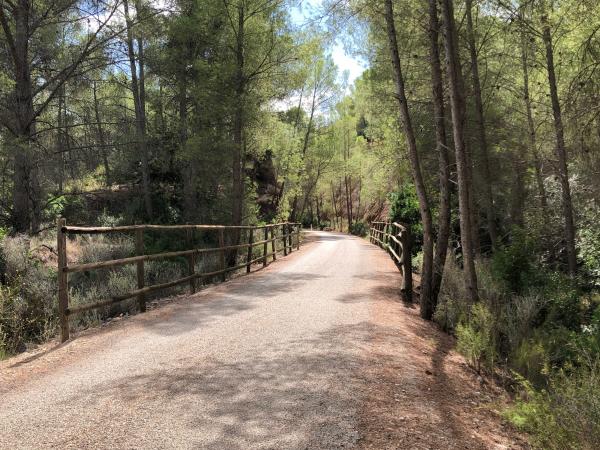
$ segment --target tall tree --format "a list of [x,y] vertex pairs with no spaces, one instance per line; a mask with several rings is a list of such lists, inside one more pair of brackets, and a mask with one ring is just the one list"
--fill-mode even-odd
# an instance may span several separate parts
[[[34,2],[27,0],[19,0],[14,2],[4,1],[0,3],[0,24],[8,51],[6,68],[15,81],[12,91],[1,99],[0,122],[9,133],[12,143],[13,153],[12,157],[13,173],[11,220],[13,228],[17,231],[23,232],[37,229],[40,223],[42,211],[42,193],[39,175],[40,149],[36,143],[38,118],[46,111],[66,81],[105,63],[104,59],[95,55],[117,35],[121,33],[120,27],[108,27],[118,7],[118,2],[93,6],[91,14],[82,18],[80,10],[76,9],[77,2],[70,0],[65,1],[53,0]],[[69,41],[63,47],[43,36],[61,35],[56,33],[57,27],[69,24],[76,24],[86,19],[95,24],[93,28],[88,27],[87,31]],[[34,58],[33,54],[45,54],[40,58]]]
[[457,167],[459,206],[461,241],[466,292],[468,296],[467,300],[474,303],[478,298],[477,278],[474,261],[474,237],[471,218],[471,189],[469,171],[470,164],[465,137],[465,126],[466,120],[465,109],[464,84],[458,50],[457,40],[458,40],[454,16],[453,0],[441,0],[444,29],[444,37],[449,85],[455,152]]
[[447,253],[450,231],[451,201],[450,182],[450,161],[446,131],[443,83],[443,78],[440,59],[439,46],[439,35],[440,27],[438,15],[437,0],[429,0],[429,53],[431,72],[432,98],[436,139],[436,148],[439,160],[439,198],[438,229],[433,266],[432,289],[432,306],[434,310],[437,305],[437,300],[442,280]]
[[545,47],[546,65],[551,102],[554,121],[554,129],[556,141],[555,149],[557,157],[557,171],[561,186],[562,196],[562,206],[565,230],[565,238],[568,268],[569,272],[573,275],[577,272],[577,260],[575,244],[575,229],[571,191],[568,172],[567,153],[564,135],[564,127],[555,71],[554,54],[551,29],[548,15],[548,11],[544,8],[541,15],[542,33],[542,39]]
[[434,306],[432,296],[433,252],[433,240],[432,217],[425,185],[423,178],[418,150],[405,90],[405,83],[401,65],[392,0],[385,0],[385,18],[396,91],[395,93],[399,108],[400,118],[404,133],[414,182],[417,193],[423,229],[423,263],[421,272],[420,315],[428,320],[432,317]]
[[492,177],[490,169],[488,141],[486,133],[485,121],[482,94],[476,38],[472,11],[473,9],[472,0],[465,0],[466,16],[466,25],[467,37],[471,66],[471,70],[477,127],[481,164],[483,194],[488,230],[492,246],[496,243],[498,233],[496,227]]
[[[142,185],[146,217],[152,220],[153,212],[149,178],[149,158],[146,116],[146,106],[144,58],[144,45],[143,36],[141,30],[137,30],[137,38],[134,34],[134,30],[133,21],[130,14],[128,0],[123,0],[123,4],[127,30],[127,34],[126,38],[131,77],[131,89],[133,96],[135,114],[136,134],[139,154],[141,159],[142,177]],[[136,13],[139,18],[142,12],[141,2],[136,0]],[[135,53],[134,42],[137,42],[137,59]]]

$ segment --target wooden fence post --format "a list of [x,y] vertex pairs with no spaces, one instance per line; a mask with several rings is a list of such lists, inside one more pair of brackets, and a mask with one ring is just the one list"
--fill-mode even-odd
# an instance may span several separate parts
[[389,236],[390,226],[389,222],[386,222],[384,226],[384,239],[383,239],[385,246],[386,251],[387,249],[387,244],[388,246],[390,241]]
[[300,242],[301,228],[302,228],[301,224],[298,224],[297,227],[297,232],[296,236],[297,240],[297,250],[301,249],[300,248]]
[[[144,255],[144,246],[143,229],[136,229],[135,235],[135,239],[136,255],[139,256]],[[144,261],[137,261],[137,281],[138,289],[144,288]],[[146,312],[146,303],[145,294],[142,293],[137,295],[138,305],[141,312]]]
[[68,340],[70,335],[69,328],[68,314],[67,314],[69,298],[68,287],[68,274],[65,270],[68,264],[67,259],[66,236],[62,228],[66,226],[66,220],[60,217],[57,221],[57,242],[58,264],[58,303],[61,337],[61,342],[64,342]]
[[282,223],[282,230],[283,246],[283,250],[284,256],[287,256],[287,235],[286,237],[287,231],[287,226],[285,222],[283,225]]
[[272,226],[270,227],[271,231],[271,235],[272,243],[271,241],[272,247],[273,257],[273,261],[276,261],[277,246],[275,232],[276,227],[274,226]]
[[[193,243],[193,228],[186,228],[186,250],[190,250],[194,248]],[[195,254],[191,253],[188,257],[188,275],[190,276],[194,275],[195,269]],[[196,291],[196,283],[195,278],[190,280],[190,291],[193,295]]]
[[292,253],[293,249],[293,240],[294,226],[296,226],[292,224],[288,224],[288,232],[289,248],[288,253]]
[[[219,248],[222,250],[219,252],[220,258],[220,270],[225,270],[226,263],[225,260],[225,252],[224,248],[225,246],[224,233],[224,229],[220,227],[218,235]],[[223,283],[226,279],[226,274],[227,273],[223,272],[222,277],[222,278]]]
[[251,273],[251,265],[253,250],[253,234],[254,228],[249,228],[249,244],[247,258],[247,262],[246,269],[247,273]]
[[268,264],[267,258],[268,248],[268,228],[266,225],[264,228],[264,235],[263,254],[263,267],[266,267]]

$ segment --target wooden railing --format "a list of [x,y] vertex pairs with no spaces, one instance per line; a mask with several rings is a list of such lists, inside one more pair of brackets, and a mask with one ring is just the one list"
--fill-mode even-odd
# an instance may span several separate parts
[[395,222],[372,222],[370,229],[370,242],[379,246],[388,252],[402,273],[402,284],[401,289],[406,301],[412,301],[412,272],[411,249],[411,235],[409,226]]
[[[110,305],[136,297],[140,312],[146,311],[146,294],[182,284],[189,283],[191,293],[196,292],[196,280],[200,278],[204,279],[221,275],[224,282],[227,273],[245,268],[248,274],[253,264],[261,262],[263,267],[267,266],[271,257],[275,261],[279,251],[277,242],[282,241],[284,256],[292,252],[294,245],[299,251],[300,241],[301,223],[283,223],[260,226],[181,225],[141,225],[106,227],[89,227],[67,226],[65,219],[60,218],[57,223],[58,283],[58,304],[62,342],[69,340],[69,317],[75,314]],[[130,264],[136,264],[137,290],[115,296],[110,299],[82,305],[69,306],[68,273],[80,272],[124,266]],[[111,234],[109,233],[133,233],[135,237],[135,246],[136,256],[119,259],[81,264],[68,264],[67,243],[67,235]],[[146,230],[163,231],[186,230],[186,246],[192,246],[192,234],[194,230],[214,231],[218,233],[218,246],[211,248],[191,248],[186,250],[149,254],[145,254],[144,245],[144,234]],[[186,257],[188,276],[160,284],[145,286],[144,269],[144,262],[179,257]],[[195,273],[196,257],[215,253],[220,255],[220,269],[212,272]],[[247,230],[248,242],[234,245],[225,245],[225,230]],[[226,265],[226,255],[241,249],[247,249],[245,261],[241,264]],[[253,259],[253,249],[262,245],[262,255]],[[262,235],[259,240],[255,240],[255,233],[262,231]]]

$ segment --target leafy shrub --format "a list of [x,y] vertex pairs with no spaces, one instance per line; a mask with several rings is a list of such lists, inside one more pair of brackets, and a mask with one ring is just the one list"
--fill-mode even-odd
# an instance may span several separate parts
[[5,356],[25,350],[28,343],[33,342],[41,342],[49,338],[55,332],[57,323],[55,306],[54,302],[56,289],[55,284],[55,273],[47,268],[38,260],[32,257],[29,247],[29,240],[22,236],[3,239],[0,246],[4,283],[0,287],[0,352]]
[[492,369],[496,358],[496,352],[494,338],[494,319],[490,311],[483,304],[479,303],[472,306],[468,319],[461,322],[456,328],[457,344],[458,349],[480,373],[482,366],[487,369]]
[[423,230],[421,222],[418,198],[417,199],[416,190],[413,184],[405,184],[398,190],[389,194],[388,198],[390,205],[389,219],[393,221],[406,223],[411,225],[412,243],[412,252],[415,256],[421,250],[423,242]]
[[448,258],[445,267],[437,306],[433,317],[434,321],[440,325],[445,332],[454,332],[461,319],[467,316],[468,310],[468,306],[465,300],[466,296],[462,272],[453,258]]
[[357,221],[353,223],[352,224],[350,230],[351,234],[353,235],[362,237],[367,235],[368,233],[368,226],[362,221]]
[[502,314],[503,329],[507,344],[507,352],[518,347],[523,341],[531,336],[535,327],[540,325],[540,317],[547,304],[546,298],[536,294],[531,295],[510,297],[504,306],[504,310]]
[[423,263],[423,253],[424,252],[420,251],[413,257],[412,258],[412,266],[413,272],[418,273],[421,271]]
[[600,372],[600,361],[597,357],[570,374],[561,371],[551,378],[548,389],[537,391],[525,378],[519,378],[526,394],[526,398],[507,411],[506,416],[512,423],[531,434],[534,446],[541,449],[573,449],[590,450],[600,448]]
[[511,243],[508,245],[500,246],[493,255],[491,269],[495,278],[504,284],[504,288],[510,292],[520,294],[528,290],[532,285],[536,284],[537,278],[537,268],[533,243],[532,241],[522,229],[517,228],[513,230]]
[[581,327],[585,312],[582,306],[582,292],[574,280],[563,274],[556,272],[550,272],[544,274],[541,278],[542,282],[538,290],[547,300],[547,307],[545,311],[545,323],[555,326],[563,326],[571,330],[577,331]]

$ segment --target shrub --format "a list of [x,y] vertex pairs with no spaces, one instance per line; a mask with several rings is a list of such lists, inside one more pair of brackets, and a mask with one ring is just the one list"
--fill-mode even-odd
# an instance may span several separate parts
[[434,313],[434,321],[440,325],[445,332],[454,332],[461,319],[467,316],[468,310],[468,306],[465,301],[466,297],[462,272],[453,258],[448,258],[445,267],[437,307]]
[[55,284],[55,273],[46,267],[38,260],[31,256],[29,240],[22,236],[3,239],[0,246],[0,253],[3,270],[4,285],[0,285],[0,353],[4,356],[25,350],[28,343],[32,342],[36,343],[44,341],[55,333],[57,321],[54,301],[56,289]]
[[494,334],[494,319],[490,311],[483,304],[479,303],[472,306],[468,319],[460,322],[456,329],[457,343],[457,348],[477,370],[480,373],[482,366],[487,369],[492,369],[496,358],[496,354]]
[[506,412],[506,416],[512,423],[531,434],[534,446],[541,449],[575,449],[588,450],[600,448],[600,371],[600,361],[596,355],[595,359],[591,360],[589,364],[581,367],[571,373],[560,371],[550,379],[548,389],[537,391],[525,378],[520,378],[526,397]]
[[389,219],[393,221],[406,223],[411,225],[412,243],[412,252],[414,256],[421,250],[423,242],[423,232],[420,215],[419,204],[414,185],[410,184],[405,184],[398,190],[389,194],[390,210],[389,215]]
[[520,294],[526,291],[532,285],[536,284],[538,271],[536,266],[534,246],[532,241],[522,229],[518,228],[513,230],[511,243],[497,249],[492,258],[491,271],[495,278],[504,284],[504,289],[510,292]]
[[352,224],[350,230],[351,234],[357,236],[363,237],[367,235],[368,233],[368,226],[362,221],[357,221],[353,223]]

